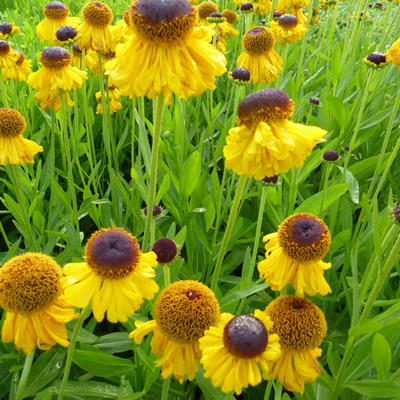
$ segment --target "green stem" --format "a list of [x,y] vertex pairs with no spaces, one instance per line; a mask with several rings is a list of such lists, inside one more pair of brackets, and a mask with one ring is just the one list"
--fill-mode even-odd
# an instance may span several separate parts
[[242,195],[247,179],[246,175],[241,175],[239,179],[232,205],[231,211],[228,220],[226,228],[221,245],[217,261],[212,278],[211,283],[211,288],[215,293],[217,286],[218,280],[221,273],[222,264],[229,242],[233,229],[234,223],[236,219],[238,210],[242,196]]
[[6,167],[6,168],[14,189],[16,194],[17,200],[20,206],[23,220],[23,227],[24,232],[20,232],[25,236],[26,243],[26,247],[34,249],[35,252],[39,251],[36,238],[32,229],[32,224],[30,223],[29,214],[28,216],[29,205],[23,191],[22,183],[20,177],[19,172],[16,165],[10,165]]
[[153,119],[153,136],[152,151],[150,172],[149,191],[147,206],[147,214],[142,247],[144,251],[148,250],[154,241],[155,234],[155,230],[153,216],[153,207],[155,202],[156,194],[158,160],[161,137],[162,124],[164,109],[164,99],[162,94],[154,99],[154,109],[155,113]]
[[326,195],[326,192],[328,184],[329,177],[332,167],[332,165],[329,161],[326,169],[325,172],[325,173],[323,185],[321,200],[320,208],[319,212],[319,216],[322,218],[323,217],[322,212],[323,214],[324,203]]
[[161,400],[168,400],[168,395],[171,378],[172,377],[168,377],[170,378],[164,379],[163,383],[162,390]]
[[3,79],[2,73],[2,69],[0,67],[0,88],[3,105],[3,108],[7,108],[8,106],[8,102],[6,94],[6,91]]
[[27,354],[25,360],[24,365],[19,383],[18,388],[16,395],[16,400],[22,400],[24,397],[24,391],[29,375],[32,365],[34,357],[35,351],[33,350],[32,354]]
[[63,400],[64,393],[68,380],[72,363],[73,356],[76,345],[77,340],[79,331],[82,326],[84,321],[90,313],[90,301],[88,304],[81,312],[80,318],[78,319],[74,328],[70,343],[67,354],[67,358],[65,366],[64,373],[61,385],[59,390],[57,400]]
[[169,265],[170,264],[166,263],[163,268],[164,272],[164,287],[165,287],[169,286],[171,282],[170,275],[170,270]]
[[[257,257],[261,231],[263,216],[266,202],[268,186],[264,185],[262,190],[259,209],[256,227],[256,231],[254,241],[252,253],[251,263],[249,268],[248,275],[243,278],[251,280],[253,276],[256,263],[256,259]],[[241,314],[243,308],[245,303],[246,298],[243,298],[240,303],[238,309],[237,314]]]

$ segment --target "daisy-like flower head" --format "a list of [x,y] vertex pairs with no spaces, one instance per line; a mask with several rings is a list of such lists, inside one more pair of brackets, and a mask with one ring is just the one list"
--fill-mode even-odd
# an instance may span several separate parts
[[0,22],[0,39],[7,39],[7,38],[10,34],[14,34],[20,31],[19,27],[15,26],[15,24],[7,22]]
[[160,263],[168,263],[172,262],[175,258],[177,254],[178,251],[176,243],[172,240],[167,238],[162,238],[157,240],[154,244],[152,248],[152,251],[156,253],[157,257],[157,261]]
[[32,141],[21,137],[26,128],[26,123],[25,119],[17,110],[13,109],[1,108],[0,111],[0,165],[5,165],[12,164],[17,165],[27,163],[34,163],[33,156],[39,152],[43,152],[43,148]]
[[305,383],[315,381],[322,372],[315,359],[321,355],[322,351],[319,347],[327,333],[327,324],[323,312],[314,304],[308,299],[295,296],[286,295],[279,297],[268,305],[265,310],[265,314],[269,316],[273,323],[272,332],[277,334],[280,339],[280,344],[282,352],[280,357],[274,364],[272,368],[272,378],[278,379],[287,390],[303,393]]
[[10,259],[0,270],[0,306],[6,310],[6,316],[2,329],[2,341],[6,343],[14,342],[17,349],[21,349],[28,354],[32,353],[36,345],[42,350],[46,350],[58,343],[64,346],[68,346],[66,323],[78,316],[65,301],[62,291],[61,279],[62,271],[59,265],[50,257],[44,254],[36,253],[27,253]]
[[238,16],[236,12],[232,10],[228,9],[226,9],[222,11],[222,15],[225,17],[227,22],[232,25],[236,23],[238,19]]
[[254,7],[253,3],[249,2],[245,2],[240,5],[240,9],[241,13],[245,14],[249,14],[253,12],[254,12]]
[[241,315],[237,316],[227,313],[221,314],[221,319],[217,326],[209,328],[200,340],[200,348],[202,352],[202,357],[200,361],[204,368],[205,372],[204,376],[210,378],[214,387],[220,387],[223,392],[228,393],[234,391],[239,395],[245,387],[258,385],[262,380],[270,378],[273,362],[277,360],[280,355],[279,337],[271,332],[273,324],[270,318],[263,311],[255,310],[254,315]]
[[382,68],[386,66],[389,62],[384,54],[379,52],[373,52],[366,56],[363,60],[363,62],[368,65],[374,68]]
[[1,69],[5,69],[14,68],[14,63],[18,60],[19,56],[14,52],[12,50],[10,46],[7,41],[0,40],[0,67]]
[[272,5],[272,1],[270,0],[259,0],[254,2],[254,9],[257,14],[265,14],[269,13],[270,10]]
[[[109,109],[111,115],[122,108],[122,105],[119,100],[120,100],[120,93],[118,89],[114,87],[109,87],[107,92],[106,90],[106,98],[108,95]],[[96,113],[99,114],[103,114],[103,108],[101,96],[101,91],[97,91],[95,95],[98,104],[97,106]]]
[[214,80],[226,71],[225,67],[226,61],[224,56],[210,44],[213,32],[208,26],[197,27],[198,14],[195,8],[186,0],[138,0],[131,5],[129,15],[134,33],[128,42],[118,49],[117,58],[107,64],[110,83],[120,88],[122,94],[133,98],[146,95],[149,99],[163,94],[165,103],[170,104],[172,100],[172,94],[185,99],[191,96],[198,96],[207,89],[215,89]]
[[[86,77],[86,73],[71,65],[71,54],[64,48],[58,46],[54,46],[45,49],[40,55],[40,62],[44,67],[29,76],[27,80],[28,84],[40,91],[34,96],[40,103],[42,109],[49,108],[57,112],[61,107],[61,103],[60,90],[67,92],[80,87]],[[67,99],[69,106],[74,104],[67,93]]]
[[274,49],[275,40],[274,35],[270,29],[262,26],[256,26],[247,31],[242,40],[242,45],[244,52],[237,58],[237,64],[239,67],[243,67],[249,70],[254,84],[261,83],[268,83],[273,81],[278,77],[282,70],[282,59]]
[[282,91],[278,89],[265,89],[246,96],[239,105],[237,123],[239,127],[230,129],[223,152],[226,160],[226,167],[241,175],[243,174],[261,180],[266,176],[272,176],[287,171],[294,166],[301,167],[305,159],[311,152],[317,140],[321,141],[326,132],[318,127],[308,126],[291,122],[287,119],[294,114],[294,102]]
[[78,44],[80,48],[90,49],[106,54],[106,53],[115,52],[116,46],[118,39],[120,28],[114,27],[110,25],[113,19],[113,14],[111,8],[105,3],[98,1],[91,1],[83,7],[82,11],[83,23],[78,29],[81,36]]
[[31,68],[31,60],[26,60],[24,53],[14,49],[13,52],[18,55],[18,59],[16,59],[15,63],[13,68],[2,69],[2,74],[4,80],[5,80],[26,81],[28,76],[32,73]]
[[79,18],[73,17],[69,17],[70,10],[69,10],[68,6],[61,2],[57,1],[49,2],[43,9],[43,13],[46,18],[38,24],[36,28],[36,32],[41,41],[47,41],[51,45],[57,44],[56,31],[61,27],[65,25],[70,25],[76,28],[80,22]]
[[136,238],[122,228],[111,228],[97,231],[90,238],[85,247],[85,262],[67,264],[63,269],[68,285],[65,289],[65,294],[69,302],[76,307],[83,308],[91,301],[93,314],[98,322],[102,321],[106,313],[107,320],[113,323],[127,321],[127,318],[140,308],[144,298],[152,299],[158,290],[158,286],[154,281],[155,273],[154,268],[157,264],[155,252],[142,253]]
[[322,220],[310,214],[304,213],[299,213],[286,218],[278,228],[278,232],[267,235],[263,238],[267,243],[265,247],[267,258],[258,264],[258,270],[273,290],[277,291],[281,290],[288,284],[292,284],[299,296],[306,294],[313,296],[317,294],[327,295],[331,290],[323,275],[325,270],[331,268],[331,264],[322,262],[322,258],[329,252],[331,237],[329,229]]
[[303,37],[307,30],[304,25],[298,23],[296,16],[289,14],[284,14],[279,17],[277,22],[271,20],[271,29],[279,42],[282,46],[286,43],[294,43],[299,40]]
[[220,316],[219,305],[213,292],[206,286],[199,282],[189,280],[172,283],[163,290],[158,297],[154,306],[154,312],[155,320],[146,322],[135,321],[136,329],[128,336],[134,339],[137,344],[141,343],[144,337],[153,331],[153,337],[151,341],[152,351],[160,357],[156,362],[156,366],[162,366],[162,377],[166,379],[173,374],[182,384],[184,376],[192,380],[199,368],[199,361],[201,357],[201,352],[199,346],[199,339],[203,336],[205,331],[219,322]]
[[218,5],[212,2],[206,1],[202,3],[197,7],[199,18],[202,20],[206,20],[207,17],[211,14],[215,12],[218,12]]

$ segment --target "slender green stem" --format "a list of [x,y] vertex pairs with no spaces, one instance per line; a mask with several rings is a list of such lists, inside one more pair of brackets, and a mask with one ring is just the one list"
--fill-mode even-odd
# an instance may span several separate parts
[[155,202],[156,194],[158,160],[161,137],[162,123],[164,111],[164,99],[162,94],[154,100],[154,108],[155,114],[153,118],[153,136],[152,151],[150,173],[149,192],[147,206],[147,214],[142,247],[144,251],[148,250],[154,241],[155,233],[153,214],[153,207]]
[[6,89],[4,83],[2,74],[2,70],[0,67],[0,88],[1,96],[3,104],[3,108],[7,108],[8,106],[8,101],[6,93]]
[[90,313],[90,301],[87,306],[83,309],[82,309],[80,317],[77,321],[74,328],[71,339],[67,354],[67,357],[62,382],[59,390],[57,400],[63,400],[64,393],[68,380],[72,363],[73,356],[76,345],[77,340],[79,331],[82,326],[84,321]]
[[322,218],[323,215],[322,215],[324,207],[324,203],[326,196],[326,192],[328,184],[329,178],[330,173],[332,169],[332,165],[329,161],[326,169],[323,183],[323,185],[320,208],[319,212],[319,216]]
[[172,377],[168,377],[170,378],[164,379],[163,383],[162,390],[161,400],[168,400],[168,395],[171,378]]
[[26,198],[24,193],[20,176],[20,171],[18,171],[18,167],[15,165],[10,165],[6,167],[6,168],[16,194],[17,200],[20,206],[23,220],[23,232],[21,232],[25,237],[26,243],[26,247],[29,248],[34,249],[35,252],[39,251],[39,247],[37,243],[37,240],[32,229],[32,224],[31,224],[28,212],[29,208],[29,205]]
[[211,283],[211,288],[215,293],[217,286],[218,280],[221,273],[222,265],[223,260],[227,249],[237,215],[237,212],[239,207],[243,192],[247,179],[246,175],[241,175],[239,179],[232,205],[231,211],[228,220],[227,224],[219,252],[217,261],[212,278]]
[[[249,270],[248,275],[243,278],[251,280],[253,276],[257,257],[261,231],[263,217],[267,196],[268,187],[265,184],[262,189],[259,209],[257,221],[256,228],[255,236],[253,245],[252,256]],[[246,298],[243,298],[240,303],[238,309],[237,314],[241,313],[245,303]]]
[[24,391],[29,375],[32,365],[34,357],[35,352],[34,350],[31,354],[27,354],[25,360],[24,365],[20,379],[16,395],[16,400],[22,400],[24,397]]
[[164,272],[164,287],[166,287],[171,283],[170,274],[170,270],[169,265],[170,264],[166,263],[163,268]]

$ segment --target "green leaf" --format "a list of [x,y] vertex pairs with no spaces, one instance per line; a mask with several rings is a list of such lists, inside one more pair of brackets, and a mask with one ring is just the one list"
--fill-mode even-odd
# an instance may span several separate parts
[[116,332],[104,335],[92,346],[106,353],[118,353],[131,350],[133,349],[133,342],[129,338],[127,332]]
[[[336,201],[345,193],[349,190],[350,185],[348,182],[343,184],[339,184],[333,185],[327,188],[325,196],[324,205],[324,210],[325,210]],[[295,213],[307,212],[313,214],[318,215],[322,198],[322,191],[303,201],[300,205],[295,211]]]
[[201,167],[201,157],[199,152],[195,150],[191,155],[184,163],[182,171],[183,171],[181,182],[181,194],[185,197],[189,197],[190,195],[196,187],[200,177]]
[[399,395],[400,391],[400,380],[392,381],[385,380],[365,379],[366,380],[353,381],[345,382],[344,387],[351,389],[356,392],[365,396],[370,396],[374,398],[378,398],[393,399]]
[[366,323],[359,326],[357,326],[350,328],[349,333],[349,337],[353,336],[354,337],[365,334],[373,333],[381,329],[385,325],[381,322],[370,321]]
[[74,353],[73,362],[86,371],[91,373],[99,377],[105,377],[105,378],[118,375],[132,373],[135,365],[130,360],[117,357],[94,349],[92,350],[81,350],[77,349]]
[[238,290],[233,293],[222,299],[220,303],[221,307],[230,303],[241,299],[242,298],[247,297],[261,291],[266,289],[269,286],[266,284],[258,284],[260,285],[256,285],[248,287],[244,289]]
[[35,362],[32,367],[31,374],[30,372],[28,383],[23,394],[28,397],[33,395],[38,392],[44,387],[51,382],[58,376],[61,371],[63,367],[65,357],[65,353],[55,349],[51,349],[41,354]]
[[167,173],[164,177],[162,182],[158,190],[157,196],[156,199],[155,204],[159,204],[162,199],[163,199],[164,195],[168,192],[170,185],[170,177]]
[[379,379],[383,379],[387,378],[390,368],[392,356],[391,352],[391,348],[389,344],[383,335],[377,332],[374,336],[372,346],[372,359],[379,378]]

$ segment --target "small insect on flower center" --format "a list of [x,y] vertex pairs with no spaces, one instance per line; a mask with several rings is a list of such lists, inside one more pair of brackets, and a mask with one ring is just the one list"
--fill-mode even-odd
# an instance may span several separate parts
[[310,214],[304,213],[295,214],[287,218],[278,228],[278,235],[281,246],[290,257],[299,262],[311,262],[320,260],[326,255],[329,250],[331,238],[329,229],[322,220]]
[[6,41],[0,40],[0,56],[4,56],[8,54],[10,50],[10,46],[9,45]]
[[273,48],[275,41],[274,36],[271,30],[262,26],[257,26],[247,31],[242,40],[242,45],[245,51],[251,55],[258,56],[268,52]]
[[218,12],[218,7],[215,3],[206,1],[206,2],[201,3],[197,8],[200,19],[205,19],[211,14],[215,12]]
[[48,3],[43,9],[43,14],[47,17],[45,18],[58,20],[59,19],[64,19],[68,17],[70,11],[68,7],[68,6],[61,2],[57,1],[55,1]]
[[68,25],[64,25],[57,30],[56,35],[57,39],[61,42],[71,40],[77,37],[77,32],[73,27]]
[[96,274],[106,279],[120,279],[125,277],[133,271],[138,264],[140,259],[140,247],[136,238],[122,228],[112,228],[98,231],[93,234],[88,241],[85,247],[85,257],[88,265]]
[[16,137],[20,135],[25,131],[26,127],[26,122],[24,117],[17,110],[13,109],[1,108],[0,111],[0,138],[11,138]]
[[308,299],[289,295],[284,296],[280,296],[266,307],[265,312],[271,319],[274,323],[272,332],[278,334],[282,348],[286,350],[306,351],[317,347],[322,343],[327,331],[327,326],[324,314],[319,308]]
[[130,7],[130,17],[134,28],[142,38],[151,42],[164,43],[172,43],[181,40],[197,23],[198,16],[195,8],[186,0],[138,0]]
[[268,344],[268,334],[265,326],[258,318],[248,315],[240,315],[231,319],[225,326],[223,336],[223,341],[226,348],[234,355],[243,358],[253,358],[262,354],[265,350]]
[[281,16],[280,16],[278,20],[278,23],[282,28],[289,29],[296,27],[298,22],[296,16],[295,16],[291,14],[285,14]]
[[288,97],[286,93],[278,89],[263,89],[246,96],[239,105],[238,110],[238,124],[245,124],[250,128],[262,121],[267,122],[288,118],[293,115],[294,109],[294,102]]
[[45,49],[40,56],[40,61],[42,65],[48,68],[58,68],[65,67],[69,65],[71,60],[71,56],[68,50],[58,46],[54,46]]
[[19,55],[19,57],[17,61],[16,62],[17,65],[22,65],[25,60],[26,59],[25,54],[18,50],[13,50],[14,52],[15,53]]
[[9,34],[12,32],[12,28],[13,28],[11,23],[5,22],[1,22],[0,25],[0,33],[8,35]]
[[10,259],[0,270],[0,306],[11,312],[26,314],[42,311],[52,304],[61,292],[61,280],[62,272],[60,266],[50,257],[46,255],[38,253],[27,253]]
[[232,25],[236,23],[238,19],[238,16],[235,11],[228,9],[226,9],[222,11],[222,15],[226,18],[227,22]]
[[213,292],[206,286],[199,282],[189,280],[172,283],[162,291],[155,302],[154,311],[155,319],[163,334],[173,341],[184,344],[191,344],[195,342],[204,335],[204,331],[218,322],[220,314],[217,300]]
[[85,22],[94,27],[102,28],[112,23],[113,18],[113,14],[111,8],[106,4],[98,1],[94,1],[85,5],[82,10],[82,15]]

